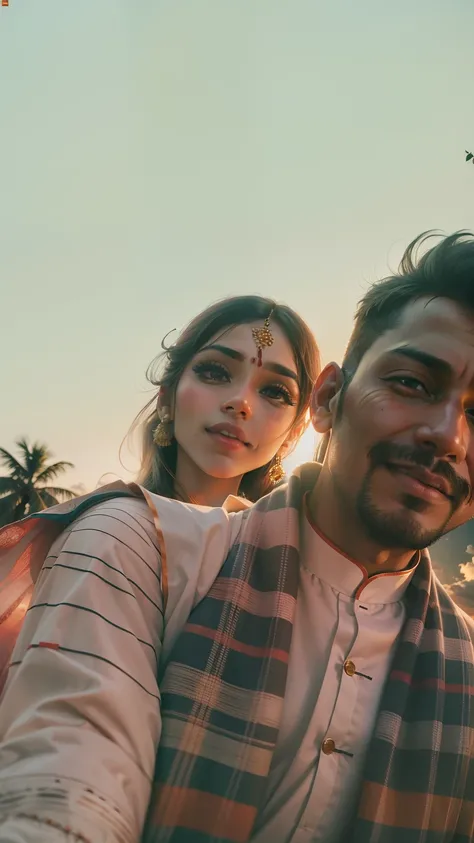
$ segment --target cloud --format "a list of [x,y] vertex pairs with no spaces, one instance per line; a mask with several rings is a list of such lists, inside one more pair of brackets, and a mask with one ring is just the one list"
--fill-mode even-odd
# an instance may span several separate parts
[[474,554],[474,546],[470,543],[466,549],[466,553],[471,555],[471,560],[467,562],[458,564],[460,575],[454,582],[446,586],[451,595],[467,613],[474,616]]
[[465,563],[461,563],[459,566],[460,571],[463,579],[468,582],[474,581],[474,557],[469,562]]

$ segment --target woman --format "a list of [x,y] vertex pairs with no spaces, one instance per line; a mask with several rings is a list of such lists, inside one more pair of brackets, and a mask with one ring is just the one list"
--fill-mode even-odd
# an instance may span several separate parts
[[[227,511],[241,509],[266,494],[283,476],[281,460],[295,444],[306,427],[311,388],[319,372],[319,351],[313,335],[302,319],[290,308],[259,296],[241,296],[226,299],[209,307],[192,320],[175,343],[165,350],[163,372],[158,374],[161,356],[147,374],[158,391],[134,423],[143,427],[142,461],[137,481],[144,491],[207,506],[224,506]],[[0,604],[0,689],[3,683],[8,662],[31,598],[33,580],[40,571],[31,569],[31,529],[39,533],[35,542],[43,541],[43,532],[38,529],[41,516],[25,520],[24,551],[12,527],[0,531],[0,551],[4,548]],[[124,492],[126,486],[118,482],[52,510],[56,526],[100,501]],[[263,349],[268,349],[268,359],[263,357]]]
[[[13,654],[0,711],[0,839],[31,843],[80,840],[138,843],[146,813],[160,731],[160,677],[172,649],[192,610],[208,592],[245,513],[218,506],[237,493],[254,502],[281,480],[281,459],[305,428],[312,385],[319,371],[318,347],[305,324],[290,308],[253,296],[224,300],[197,317],[168,351],[163,376],[154,379],[159,392],[145,412],[143,460],[137,484],[117,484],[30,517],[0,531],[0,565],[4,571],[23,565],[37,585]],[[167,565],[167,552],[177,563]],[[191,506],[187,500],[212,506]],[[197,558],[192,548],[204,548]]]

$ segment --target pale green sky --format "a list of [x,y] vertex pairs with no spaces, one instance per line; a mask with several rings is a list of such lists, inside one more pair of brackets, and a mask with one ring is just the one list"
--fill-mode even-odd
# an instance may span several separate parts
[[[280,298],[300,310],[316,333],[325,360],[341,357],[356,302],[369,282],[395,264],[407,242],[425,228],[474,228],[474,169],[463,162],[464,148],[474,147],[474,111],[472,105],[474,6],[471,0],[370,0],[323,3],[316,0],[170,0],[10,0],[10,8],[0,8],[0,218],[2,365],[0,372],[0,445],[9,448],[21,433],[48,443],[59,458],[72,460],[77,468],[64,480],[93,486],[106,471],[125,475],[118,461],[118,447],[134,415],[147,398],[144,370],[168,330],[181,327],[198,310],[226,294],[256,292]],[[308,437],[295,459],[310,457],[312,443]]]

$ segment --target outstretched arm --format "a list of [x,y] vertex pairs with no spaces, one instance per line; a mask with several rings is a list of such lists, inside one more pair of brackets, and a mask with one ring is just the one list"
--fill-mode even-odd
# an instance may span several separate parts
[[12,665],[0,709],[0,841],[6,843],[72,843],[75,839],[97,843],[133,843],[139,840],[146,813],[161,727],[157,670],[163,628],[160,559],[152,516],[143,500],[113,499],[90,510],[55,542],[46,561],[12,659]]

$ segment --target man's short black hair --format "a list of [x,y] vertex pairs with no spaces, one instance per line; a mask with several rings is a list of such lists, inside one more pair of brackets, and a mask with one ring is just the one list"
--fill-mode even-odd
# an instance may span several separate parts
[[440,236],[433,232],[425,232],[412,241],[404,253],[397,273],[372,285],[358,304],[353,331],[345,355],[343,369],[350,378],[366,352],[380,335],[396,326],[405,307],[415,300],[426,297],[435,298],[447,298],[458,303],[463,308],[474,313],[474,235],[467,231],[459,231],[442,239],[433,247],[421,254],[421,248],[430,238]]

